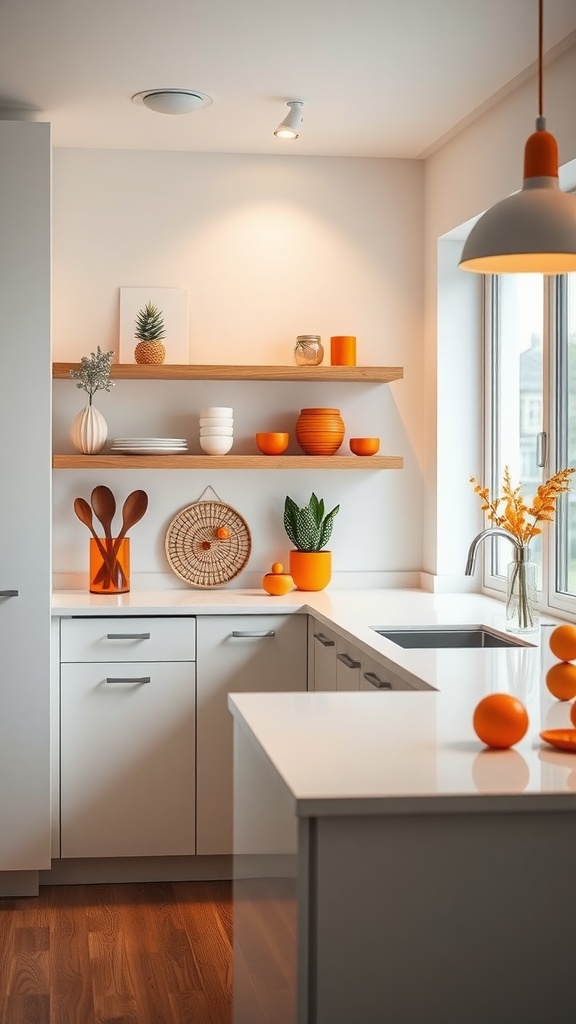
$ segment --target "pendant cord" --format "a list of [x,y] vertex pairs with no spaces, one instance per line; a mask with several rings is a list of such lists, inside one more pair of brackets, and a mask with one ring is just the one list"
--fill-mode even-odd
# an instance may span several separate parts
[[538,7],[538,114],[541,119],[543,116],[543,0],[539,0]]

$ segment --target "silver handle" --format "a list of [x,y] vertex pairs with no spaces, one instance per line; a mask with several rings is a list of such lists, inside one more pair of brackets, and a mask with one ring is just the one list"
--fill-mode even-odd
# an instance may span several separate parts
[[108,633],[106,636],[107,639],[111,640],[115,640],[119,639],[121,640],[132,639],[143,640],[150,639],[151,634],[149,632],[145,633]]
[[537,466],[541,468],[545,467],[547,460],[547,435],[545,431],[537,433]]
[[355,669],[360,667],[360,662],[353,659],[346,653],[341,653],[337,655],[337,659],[344,663],[348,669]]
[[253,631],[232,631],[232,637],[237,638],[266,638],[275,636],[275,630],[263,630],[259,631],[255,630]]
[[388,681],[380,680],[378,676],[373,672],[364,672],[364,678],[372,685],[377,688],[382,689],[392,689],[392,684]]
[[106,684],[147,684],[151,682],[151,676],[146,677],[106,677]]
[[11,598],[19,596],[19,590],[2,590],[0,593],[0,598]]
[[323,646],[327,647],[331,647],[335,645],[335,641],[330,639],[321,633],[314,633],[314,638],[318,640]]

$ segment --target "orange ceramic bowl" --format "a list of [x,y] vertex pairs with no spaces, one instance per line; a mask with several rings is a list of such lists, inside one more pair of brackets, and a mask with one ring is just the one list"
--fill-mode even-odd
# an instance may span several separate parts
[[378,438],[360,437],[362,438],[350,438],[349,443],[350,450],[357,456],[370,456],[374,455],[379,451],[380,443],[380,439]]
[[264,432],[255,434],[256,442],[259,451],[266,455],[278,455],[284,452],[288,446],[289,440],[289,434],[280,432]]

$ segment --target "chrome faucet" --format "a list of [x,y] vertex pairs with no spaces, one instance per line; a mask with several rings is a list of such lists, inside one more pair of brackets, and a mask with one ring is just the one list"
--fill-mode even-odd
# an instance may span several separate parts
[[[490,527],[480,532],[472,541],[469,548],[465,571],[465,575],[472,576],[474,572],[477,550],[481,542],[488,537],[500,536],[506,538],[514,545],[517,550],[524,551],[524,546],[520,540],[507,530],[499,527]],[[522,560],[520,556],[519,560]]]

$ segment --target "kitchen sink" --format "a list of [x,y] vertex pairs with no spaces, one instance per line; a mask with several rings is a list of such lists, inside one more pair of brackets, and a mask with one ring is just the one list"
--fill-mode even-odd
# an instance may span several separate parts
[[518,639],[502,635],[483,626],[456,626],[454,627],[421,627],[395,629],[375,628],[376,632],[403,648],[416,649],[461,648],[501,648],[534,646]]

